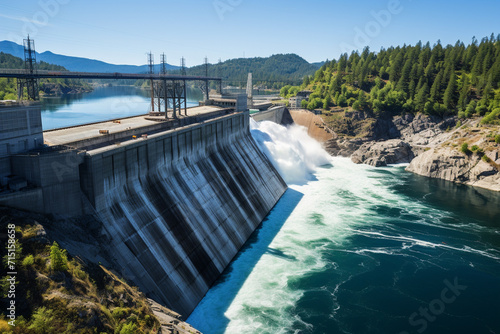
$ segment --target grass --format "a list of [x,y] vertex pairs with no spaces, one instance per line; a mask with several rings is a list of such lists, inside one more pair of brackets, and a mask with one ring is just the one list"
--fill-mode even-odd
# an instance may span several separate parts
[[[5,218],[1,220],[0,228],[6,231],[6,225],[10,222],[17,224],[16,235],[19,246],[17,273],[18,284],[16,291],[16,327],[8,326],[6,316],[0,316],[0,332],[8,334],[52,334],[129,333],[153,333],[158,331],[160,325],[153,313],[144,295],[102,266],[84,262],[77,258],[73,258],[60,247],[57,251],[59,255],[64,254],[67,258],[62,257],[63,265],[56,268],[52,265],[51,250],[54,259],[54,246],[45,239],[34,239],[44,228],[35,222],[17,217],[11,217],[1,210],[9,210],[0,208],[0,215]],[[6,248],[2,247],[0,254],[3,258],[6,254]],[[4,291],[6,286],[2,284]]]

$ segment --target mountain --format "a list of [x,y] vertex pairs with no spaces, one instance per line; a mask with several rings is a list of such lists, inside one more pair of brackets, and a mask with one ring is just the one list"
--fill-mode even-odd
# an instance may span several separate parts
[[[143,73],[148,71],[148,66],[146,65],[139,66],[133,65],[120,65],[110,64],[102,61],[79,57],[68,56],[56,54],[49,51],[46,51],[42,53],[36,53],[37,61],[43,61],[52,64],[56,64],[65,67],[68,71],[85,72],[95,72],[108,73],[112,72],[129,73]],[[7,41],[0,41],[0,52],[7,53],[24,59],[24,47],[13,42]],[[179,66],[167,65],[168,70],[178,70]],[[158,63],[155,67],[155,72],[159,72],[160,66]]]
[[[39,90],[45,94],[56,95],[71,93],[79,93],[91,91],[92,89],[86,81],[78,79],[39,79]],[[17,91],[16,82],[7,78],[0,78],[0,100],[12,100],[17,98]],[[24,64],[24,60],[20,58],[4,52],[0,52],[0,69],[16,69],[23,68]],[[37,65],[38,69],[42,70],[57,71],[67,71],[63,66],[50,64],[40,60]]]
[[[277,54],[269,57],[241,58],[228,60],[218,64],[209,64],[209,76],[221,76],[227,84],[237,86],[246,86],[248,72],[253,73],[253,80],[255,84],[272,88],[280,88],[287,84],[297,85],[301,83],[306,76],[313,75],[325,62],[309,64],[306,60],[295,54]],[[56,54],[49,51],[41,53],[36,53],[37,61],[43,61],[47,63],[60,65],[70,71],[83,72],[100,72],[143,73],[148,71],[148,65],[137,66],[133,65],[116,65],[97,60]],[[9,41],[0,41],[0,51],[24,59],[24,47]],[[199,65],[187,69],[187,75],[205,75],[205,65]],[[168,65],[168,70],[174,73],[179,73],[181,67]],[[160,64],[154,66],[157,74],[160,70]]]
[[[279,88],[286,84],[300,84],[305,77],[314,74],[319,67],[317,65],[311,64],[301,57],[295,54],[278,54],[264,58],[260,57],[231,59],[221,63],[208,65],[208,76],[220,76],[227,84],[238,86],[238,85],[245,86],[246,85],[248,73],[253,73],[253,84],[259,84],[270,87]],[[188,69],[186,74],[195,75],[205,75],[205,65],[199,65]]]
[[325,63],[329,62],[328,60],[326,61],[318,62],[310,63],[313,65],[317,67],[317,69],[321,68]]

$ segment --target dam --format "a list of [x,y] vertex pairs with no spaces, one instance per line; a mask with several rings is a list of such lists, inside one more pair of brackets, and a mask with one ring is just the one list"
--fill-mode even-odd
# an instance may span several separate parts
[[[187,117],[172,121],[154,117],[142,116],[44,132],[45,147],[39,146],[2,158],[4,175],[0,195],[0,205],[8,206],[63,217],[91,215],[101,222],[100,232],[108,241],[104,248],[121,276],[131,281],[150,297],[181,314],[188,316],[286,190],[286,184],[267,157],[260,151],[250,134],[249,123],[249,112],[213,106],[190,108]],[[3,139],[8,140],[9,128],[2,129]]]

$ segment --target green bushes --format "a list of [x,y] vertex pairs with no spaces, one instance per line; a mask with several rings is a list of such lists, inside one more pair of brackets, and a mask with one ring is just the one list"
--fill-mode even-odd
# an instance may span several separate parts
[[481,121],[481,124],[500,124],[500,108],[496,108],[491,112],[487,114],[486,115]]
[[122,328],[120,332],[120,334],[136,334],[137,332],[137,325],[133,323],[128,323],[130,324],[125,324]]
[[487,163],[491,163],[492,161],[487,155],[483,155],[481,159],[485,162]]
[[468,145],[468,143],[463,143],[461,146],[461,152],[467,155],[468,155],[472,153],[469,148]]
[[35,333],[43,334],[47,334],[56,333],[53,324],[55,318],[54,311],[43,306],[37,309],[33,314],[31,323],[28,328]]
[[50,248],[51,269],[54,271],[66,271],[68,268],[68,262],[66,250],[62,250],[57,243],[55,240],[53,244]]
[[495,143],[500,144],[500,134],[499,134],[495,136]]
[[27,256],[23,259],[22,264],[25,267],[29,267],[33,265],[34,263],[34,256],[30,254],[30,255]]

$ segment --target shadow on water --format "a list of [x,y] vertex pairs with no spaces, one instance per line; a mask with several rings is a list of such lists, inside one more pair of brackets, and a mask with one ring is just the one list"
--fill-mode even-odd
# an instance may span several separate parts
[[228,309],[241,288],[255,266],[264,254],[281,257],[291,261],[296,259],[279,250],[269,247],[269,246],[303,197],[303,194],[295,190],[289,188],[269,214],[254,232],[240,250],[231,263],[214,284],[212,289],[224,283],[229,283],[230,287],[225,287],[223,297],[217,299],[217,314],[213,315],[218,318],[217,322],[222,333],[226,328],[230,321],[224,314]]
[[282,251],[280,250],[269,247],[265,253],[273,256],[282,258],[283,259],[290,260],[292,261],[297,259],[294,256],[288,255]]

